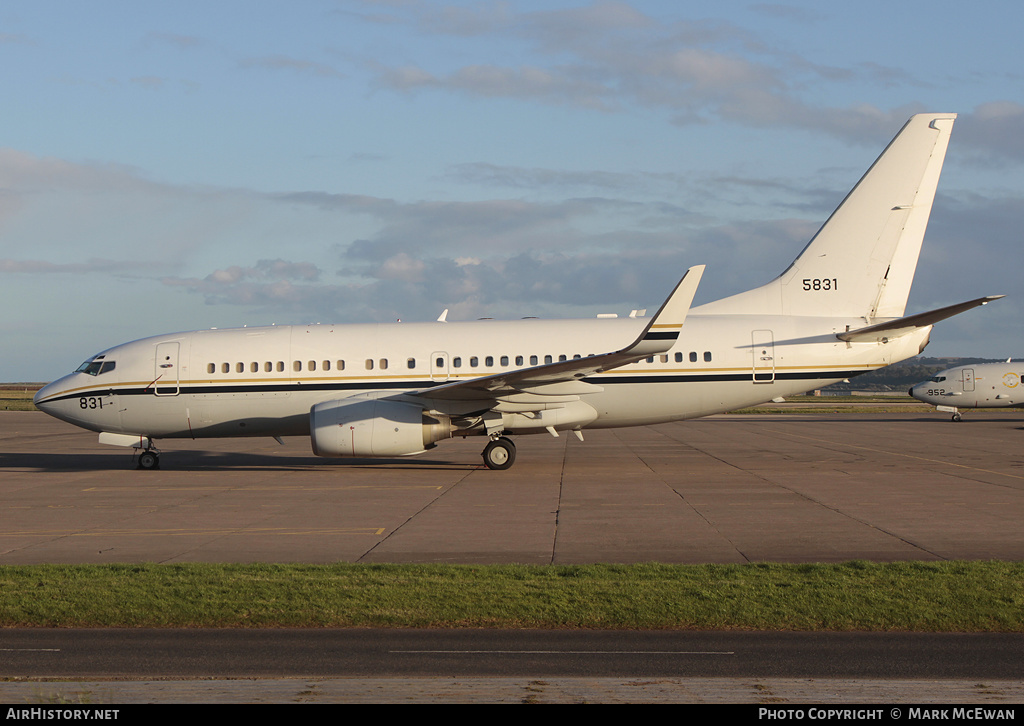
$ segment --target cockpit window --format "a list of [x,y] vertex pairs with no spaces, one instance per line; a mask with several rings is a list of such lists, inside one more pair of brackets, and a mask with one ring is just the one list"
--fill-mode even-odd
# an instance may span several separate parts
[[76,371],[76,373],[83,373],[94,376],[100,375],[114,370],[116,365],[115,361],[94,360],[90,360],[83,363]]
[[942,382],[946,380],[946,376],[937,376],[930,379],[933,382]]

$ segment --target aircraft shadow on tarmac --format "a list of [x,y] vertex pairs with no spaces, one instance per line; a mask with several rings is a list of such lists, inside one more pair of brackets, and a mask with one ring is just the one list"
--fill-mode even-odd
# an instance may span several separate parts
[[[342,459],[324,459],[313,456],[282,456],[243,452],[185,451],[167,450],[163,456],[162,469],[169,471],[203,471],[226,470],[237,471],[252,470],[256,471],[281,470],[300,471],[336,467],[340,468],[365,467],[382,470],[419,468],[463,470],[482,468],[483,463],[438,460],[397,458],[389,459],[346,458]],[[120,452],[87,454],[73,453],[38,453],[0,453],[0,469],[13,468],[47,471],[121,471],[134,469],[136,460],[133,455]]]
[[[886,418],[887,423],[901,422],[910,423],[933,423],[937,425],[955,425],[960,426],[971,423],[1016,423],[1024,419],[1003,415],[988,416],[967,411],[961,421],[953,423],[947,414],[898,417]],[[879,415],[875,413],[855,414],[848,414],[841,411],[823,411],[798,415],[789,413],[773,414],[750,414],[750,416],[765,417],[771,416],[774,420],[783,419],[805,420],[813,417],[818,420],[830,418],[837,414],[841,414],[843,423],[860,422],[874,423],[879,421]]]

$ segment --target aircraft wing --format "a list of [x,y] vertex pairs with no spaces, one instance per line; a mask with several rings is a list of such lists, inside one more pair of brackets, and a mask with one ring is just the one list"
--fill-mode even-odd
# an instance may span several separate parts
[[881,342],[883,338],[894,338],[918,328],[925,327],[973,308],[1004,297],[1004,295],[993,295],[926,312],[913,315],[837,334],[838,339],[848,342]]
[[429,399],[462,401],[489,400],[514,393],[532,393],[540,395],[563,396],[599,391],[601,387],[579,380],[595,373],[620,367],[669,350],[677,339],[690,307],[705,266],[699,265],[690,268],[636,340],[624,348],[613,352],[558,362],[445,384],[416,392],[410,395]]

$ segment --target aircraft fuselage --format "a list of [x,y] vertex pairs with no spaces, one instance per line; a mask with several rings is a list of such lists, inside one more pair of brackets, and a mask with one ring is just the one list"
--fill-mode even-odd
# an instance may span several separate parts
[[[158,438],[310,435],[309,408],[320,402],[364,394],[393,396],[458,380],[596,354],[623,346],[644,328],[643,317],[587,320],[538,320],[287,326],[198,331],[157,336],[113,347],[91,359],[94,370],[72,373],[43,388],[35,399],[46,412],[90,430]],[[864,321],[776,316],[704,316],[695,308],[675,346],[666,353],[582,379],[600,388],[580,395],[551,395],[549,411],[568,414],[538,419],[536,412],[516,412],[515,399],[498,404],[503,430],[512,433],[543,433],[551,420],[555,430],[643,425],[706,416],[817,388],[918,354],[926,343],[930,327],[885,343],[844,343],[834,334]],[[472,401],[462,406],[471,415]]]

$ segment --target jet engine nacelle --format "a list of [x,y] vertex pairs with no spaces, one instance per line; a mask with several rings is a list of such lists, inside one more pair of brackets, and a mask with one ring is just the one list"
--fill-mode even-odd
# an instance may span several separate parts
[[310,411],[310,432],[313,451],[317,456],[332,457],[354,456],[361,457],[396,456],[419,453],[432,446],[435,441],[451,437],[450,421],[429,417],[421,406],[398,401],[370,399],[341,399],[315,404]]

